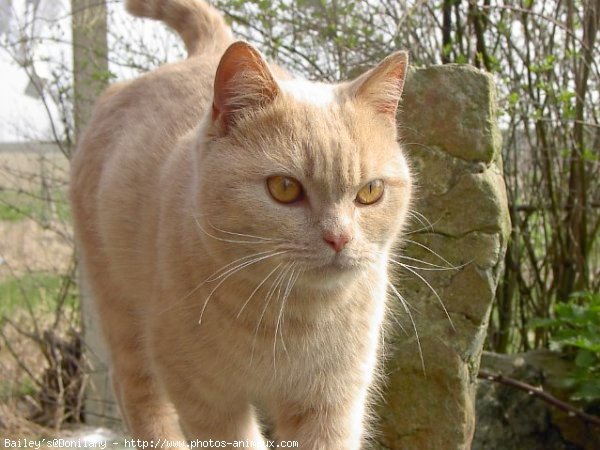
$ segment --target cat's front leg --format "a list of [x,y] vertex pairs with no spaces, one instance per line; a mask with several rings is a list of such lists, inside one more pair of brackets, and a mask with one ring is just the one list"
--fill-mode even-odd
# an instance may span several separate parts
[[230,395],[207,377],[202,378],[197,371],[197,377],[203,381],[196,384],[192,383],[185,385],[177,381],[178,377],[164,378],[170,395],[179,415],[180,422],[190,443],[190,447],[201,448],[206,446],[228,448],[237,448],[244,445],[249,445],[253,448],[260,450],[265,450],[265,441],[259,426],[254,409],[248,402]]
[[276,416],[276,436],[279,442],[284,441],[298,441],[298,448],[305,450],[360,450],[364,437],[364,430],[365,392],[359,395],[352,401],[326,405],[322,404],[317,404],[311,407],[301,403],[282,403],[278,409]]

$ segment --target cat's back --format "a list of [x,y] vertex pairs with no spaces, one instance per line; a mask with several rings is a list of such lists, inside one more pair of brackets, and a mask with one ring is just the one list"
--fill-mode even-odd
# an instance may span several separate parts
[[[163,66],[134,80],[116,84],[108,88],[96,104],[91,118],[84,132],[72,161],[74,180],[74,192],[93,181],[89,178],[79,179],[79,173],[93,168],[99,159],[101,163],[101,171],[105,176],[122,171],[143,171],[144,167],[140,167],[139,162],[158,162],[167,155],[178,139],[197,124],[212,94],[212,80],[216,68],[217,56],[213,58],[197,57]],[[135,167],[130,167],[125,163],[129,160],[136,160],[139,164]],[[147,169],[151,169],[156,164],[149,164]]]
[[[110,86],[98,101],[72,161],[71,197],[76,221],[78,239],[91,248],[104,249],[104,257],[122,260],[119,266],[135,264],[135,256],[151,237],[153,225],[149,223],[145,233],[140,233],[140,222],[153,222],[160,195],[158,182],[167,158],[174,153],[185,135],[193,132],[212,96],[212,82],[219,55],[203,55],[166,65],[135,80]],[[129,253],[117,252],[122,248],[130,249]]]

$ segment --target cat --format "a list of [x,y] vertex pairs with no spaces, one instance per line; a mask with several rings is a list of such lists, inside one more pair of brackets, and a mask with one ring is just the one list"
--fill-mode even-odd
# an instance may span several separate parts
[[368,436],[369,394],[376,382],[388,286],[388,254],[401,237],[411,199],[411,172],[397,139],[396,113],[407,71],[408,53],[399,50],[353,81],[330,85],[299,80],[267,60],[249,43],[236,41],[219,12],[201,0],[127,0],[126,7],[133,15],[161,20],[180,33],[189,58],[159,68],[134,80],[114,84],[100,97],[72,161],[70,193],[82,267],[110,353],[112,385],[131,437],[185,447],[185,440],[254,441],[255,448],[266,448],[258,413],[268,417],[277,441],[296,441],[301,449],[359,450]]

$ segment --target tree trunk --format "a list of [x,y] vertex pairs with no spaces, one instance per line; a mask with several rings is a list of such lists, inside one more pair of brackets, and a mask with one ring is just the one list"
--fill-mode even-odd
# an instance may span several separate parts
[[[105,1],[100,0],[71,0],[72,16],[74,92],[75,143],[77,143],[82,131],[90,118],[94,102],[100,93],[106,86],[109,79],[107,52],[107,14]],[[86,391],[86,422],[98,425],[114,425],[118,415],[111,389],[107,366],[107,353],[103,343],[97,321],[93,320],[94,314],[91,299],[86,289],[85,279],[79,271],[79,288],[81,301],[82,325],[86,356],[91,374]]]
[[75,134],[77,139],[88,120],[95,100],[101,91],[106,87],[109,76],[107,53],[107,15],[105,2],[97,0],[71,0],[72,16],[73,50],[74,94],[74,104]]
[[593,49],[600,24],[600,0],[590,0],[584,4],[583,36],[581,44],[580,56],[576,55],[575,94],[575,121],[573,130],[574,144],[571,153],[571,158],[569,174],[569,188],[567,200],[567,213],[565,219],[566,241],[566,252],[562,269],[559,273],[558,294],[559,301],[565,301],[573,291],[589,289],[588,256],[587,236],[588,232],[587,219],[587,192],[586,151],[584,129],[584,119],[585,103],[588,92],[588,82],[591,64],[593,60]]

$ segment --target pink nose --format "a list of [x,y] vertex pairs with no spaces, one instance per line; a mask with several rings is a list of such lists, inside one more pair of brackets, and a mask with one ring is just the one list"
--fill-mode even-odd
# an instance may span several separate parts
[[352,236],[347,233],[336,234],[332,233],[324,233],[323,238],[325,242],[337,252],[340,252],[349,241],[351,240]]

